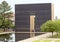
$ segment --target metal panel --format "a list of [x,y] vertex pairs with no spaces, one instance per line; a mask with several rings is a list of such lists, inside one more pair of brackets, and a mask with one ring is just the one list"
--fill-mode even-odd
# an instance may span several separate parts
[[[35,15],[35,32],[40,32],[40,26],[48,20],[51,20],[51,13],[52,15],[51,10],[51,3],[44,3],[40,4],[16,4],[15,7],[15,15],[16,13],[15,18],[15,26],[16,24],[15,32],[30,32],[30,17],[31,15]],[[21,38],[19,38],[17,37],[22,37],[22,39],[24,39],[26,38],[24,37],[23,38],[23,34],[17,34],[16,35],[16,39],[21,40]],[[28,34],[26,34],[27,38],[26,36],[27,39],[28,37],[29,39]],[[36,35],[40,35],[38,34],[36,33]],[[20,36],[18,35],[22,35]],[[30,37],[30,34],[29,35]]]

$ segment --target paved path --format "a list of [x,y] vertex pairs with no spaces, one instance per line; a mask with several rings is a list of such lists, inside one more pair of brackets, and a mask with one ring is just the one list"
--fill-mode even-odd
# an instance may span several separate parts
[[[32,42],[34,40],[45,39],[49,39],[46,37],[52,36],[52,34],[51,33],[48,33],[44,34],[37,36],[27,39],[19,41],[16,42]],[[55,33],[54,31],[53,35],[57,34]]]

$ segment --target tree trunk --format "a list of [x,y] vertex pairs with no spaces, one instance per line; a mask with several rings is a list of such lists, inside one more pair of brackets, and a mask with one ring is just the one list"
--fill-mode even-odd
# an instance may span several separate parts
[[4,28],[4,32],[6,32],[6,28]]
[[53,31],[52,33],[52,39],[53,37]]
[[57,31],[57,37],[59,33]]

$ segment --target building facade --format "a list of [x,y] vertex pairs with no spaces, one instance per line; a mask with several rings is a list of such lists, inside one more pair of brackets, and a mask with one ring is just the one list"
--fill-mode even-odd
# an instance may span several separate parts
[[53,8],[51,3],[42,3],[40,4],[16,4],[15,7],[15,29],[16,35],[15,33],[16,38],[16,42],[17,41],[25,39],[38,35],[42,34],[40,33],[36,33],[39,32],[40,32],[40,26],[44,23],[49,20],[53,20],[53,16],[54,18],[53,13]]

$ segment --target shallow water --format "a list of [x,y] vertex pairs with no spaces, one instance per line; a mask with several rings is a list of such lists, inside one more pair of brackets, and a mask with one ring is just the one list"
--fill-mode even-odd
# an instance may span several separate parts
[[[15,34],[13,34],[9,37],[13,38],[7,41],[9,42],[15,42]],[[0,42],[4,42],[5,41],[0,41]]]
[[15,42],[15,34],[13,34],[11,35],[12,39],[7,42]]

